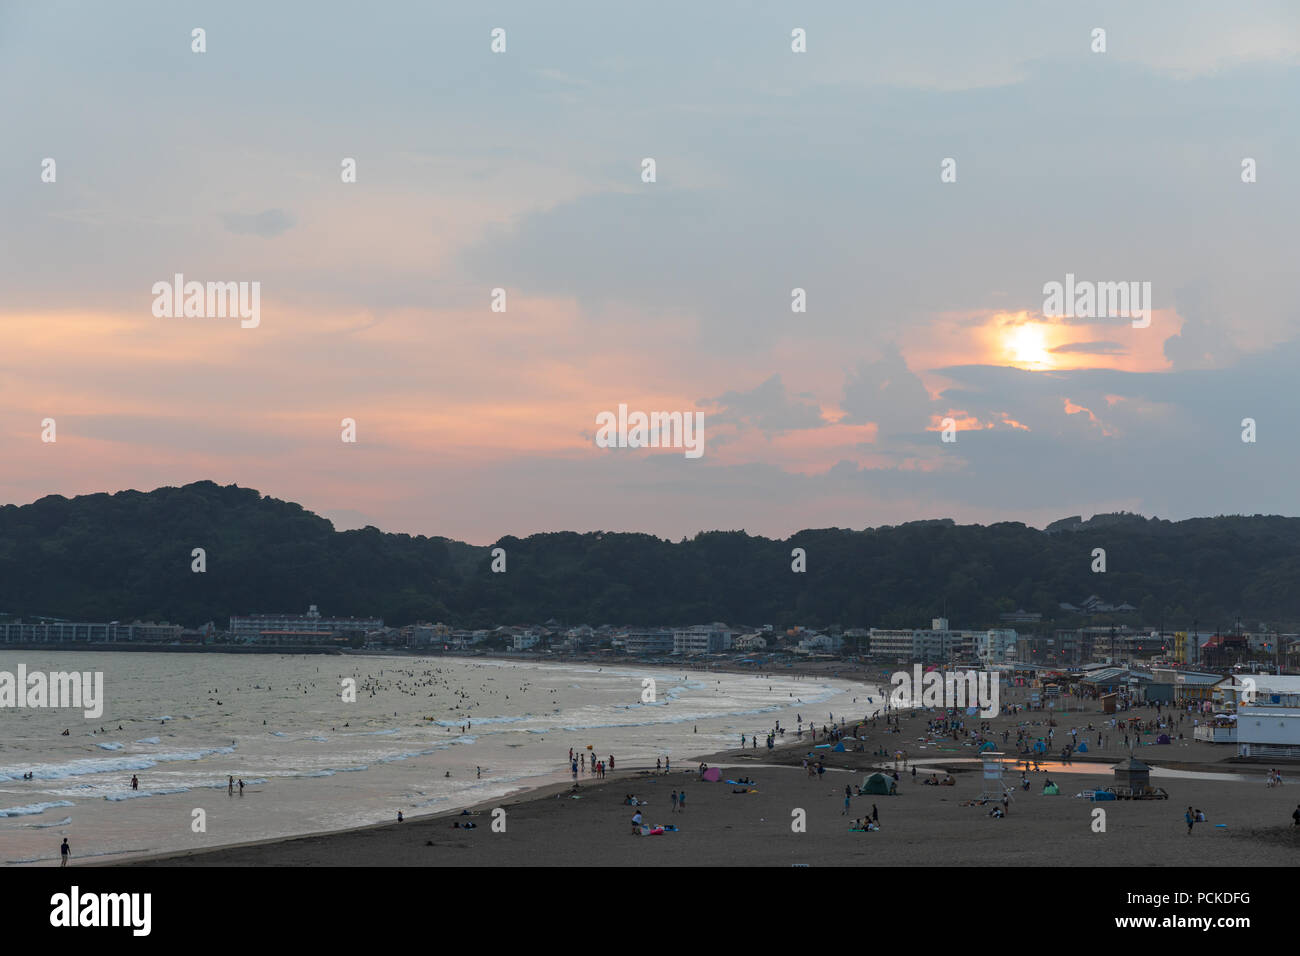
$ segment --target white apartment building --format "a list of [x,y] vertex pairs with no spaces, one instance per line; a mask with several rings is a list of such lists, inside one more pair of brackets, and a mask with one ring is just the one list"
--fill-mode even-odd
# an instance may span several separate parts
[[732,633],[724,623],[715,623],[707,625],[697,625],[687,629],[677,630],[673,633],[673,654],[689,655],[720,652],[731,648],[732,640]]
[[947,618],[934,618],[930,629],[885,629],[871,628],[869,634],[870,654],[875,657],[905,661],[932,663],[947,662],[958,658],[976,656],[981,632],[951,630]]

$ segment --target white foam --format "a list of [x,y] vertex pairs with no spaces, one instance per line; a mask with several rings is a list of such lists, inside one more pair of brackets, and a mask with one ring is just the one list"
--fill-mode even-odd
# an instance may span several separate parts
[[[31,771],[34,779],[48,780],[102,773],[114,773],[149,769],[163,762],[196,761],[212,755],[234,753],[235,746],[202,750],[106,758],[86,758],[65,763],[39,766]],[[0,782],[21,779],[21,774],[27,771],[24,767],[0,767]]]
[[59,821],[48,823],[38,823],[24,824],[24,828],[37,829],[54,828],[69,825],[73,818],[69,816]]
[[52,802],[45,802],[23,806],[4,809],[0,809],[0,818],[40,814],[51,808],[76,806],[72,801],[54,801]]
[[105,795],[104,799],[113,802],[119,802],[131,799],[144,797],[191,792],[188,787],[172,788],[156,790],[133,790],[118,794]]

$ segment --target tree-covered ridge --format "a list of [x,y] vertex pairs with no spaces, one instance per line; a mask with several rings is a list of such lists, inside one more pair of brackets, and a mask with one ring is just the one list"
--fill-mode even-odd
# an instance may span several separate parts
[[[1111,603],[1138,607],[1129,624],[1227,626],[1236,618],[1285,624],[1300,619],[1300,519],[1271,516],[1205,518],[1171,522],[1127,514],[1063,520],[1042,531],[1015,522],[983,526],[940,520],[863,530],[804,530],[784,542],[733,531],[704,532],[676,544],[647,534],[559,532],[497,541],[507,554],[507,572],[492,574],[490,549],[439,538],[379,532],[376,528],[339,532],[324,518],[251,489],[200,482],[182,487],[42,499],[26,506],[0,506],[0,612],[84,620],[164,620],[192,625],[244,613],[303,610],[314,602],[326,616],[381,616],[391,625],[426,620],[465,626],[546,621],[628,624],[685,624],[716,620],[753,623],[901,627],[924,625],[944,612],[956,627],[996,627],[999,613],[1021,608],[1065,620],[1057,605],[1096,593]],[[207,572],[191,572],[191,549],[206,548]],[[791,572],[791,549],[807,551],[807,573]],[[1106,549],[1107,573],[1091,572],[1093,548]]]

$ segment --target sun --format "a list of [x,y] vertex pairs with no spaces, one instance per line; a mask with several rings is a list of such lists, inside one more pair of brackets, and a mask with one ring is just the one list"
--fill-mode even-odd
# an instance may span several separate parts
[[1041,325],[1030,323],[1024,323],[1007,330],[1004,339],[1004,349],[1014,365],[1030,368],[1049,368],[1054,365],[1052,354],[1048,351],[1046,329]]

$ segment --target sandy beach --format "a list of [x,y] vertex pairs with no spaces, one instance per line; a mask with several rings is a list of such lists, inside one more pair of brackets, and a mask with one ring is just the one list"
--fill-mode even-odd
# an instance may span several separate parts
[[[1017,789],[1006,818],[991,818],[988,806],[962,805],[980,796],[983,785],[974,747],[947,739],[925,744],[926,725],[938,712],[901,714],[898,732],[888,732],[882,719],[864,725],[865,753],[817,751],[825,759],[825,775],[810,777],[801,765],[811,743],[787,738],[776,750],[726,751],[703,758],[711,766],[724,767],[723,779],[745,776],[757,782],[753,788],[701,781],[697,762],[667,774],[643,767],[624,768],[597,783],[584,776],[574,792],[569,782],[476,806],[473,817],[450,813],[344,831],[126,861],[135,865],[268,866],[682,866],[890,865],[895,866],[1120,866],[1293,865],[1300,839],[1289,817],[1300,800],[1300,786],[1265,787],[1266,767],[1226,761],[1232,748],[1185,740],[1162,746],[1140,746],[1137,755],[1158,769],[1151,782],[1169,791],[1169,800],[1092,802],[1073,795],[1112,784],[1111,764],[1127,754],[1117,742],[1061,768],[1056,761],[1030,776],[1030,790]],[[874,767],[896,765],[873,754],[881,747],[923,762],[915,778],[900,765],[897,795],[853,796],[844,814],[845,785],[860,785]],[[1071,712],[1057,715],[1056,743],[1074,727],[1100,726],[1103,719],[1094,702],[1069,701]],[[1026,723],[1033,735],[1046,734],[1047,711],[1001,715],[990,722],[996,733]],[[633,836],[627,793],[641,800],[646,825],[675,824],[679,831],[656,836]],[[871,813],[874,804],[881,830],[851,833],[851,820]],[[954,786],[923,786],[927,773],[951,770]],[[1206,813],[1189,836],[1183,815],[1189,805]],[[686,811],[673,814],[670,796],[674,789],[688,793]],[[492,832],[492,809],[505,809],[505,832]],[[1094,809],[1105,810],[1105,832],[1094,832]],[[1060,786],[1060,796],[1040,792],[1048,776]],[[806,832],[794,832],[791,822],[804,810]],[[1020,774],[1009,766],[1006,781],[1015,786]],[[1142,709],[1124,716],[1155,717],[1154,710]],[[470,831],[453,826],[469,819],[477,825]],[[1191,737],[1191,718],[1184,715],[1184,736]]]

